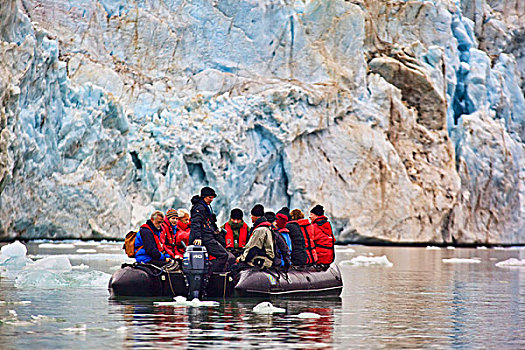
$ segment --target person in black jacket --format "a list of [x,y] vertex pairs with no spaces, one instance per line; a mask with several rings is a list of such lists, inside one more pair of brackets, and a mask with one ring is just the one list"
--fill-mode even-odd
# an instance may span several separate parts
[[[308,259],[304,237],[298,224],[296,220],[291,221],[287,222],[286,227],[289,231],[289,235],[292,243],[291,260],[292,264],[296,266],[301,266],[306,264]],[[290,221],[291,218],[289,209],[286,207],[284,207],[278,212],[287,216]]]
[[189,242],[194,245],[204,245],[208,253],[216,259],[212,261],[211,272],[222,272],[227,270],[235,261],[234,255],[229,252],[218,242],[216,238],[219,232],[216,222],[216,218],[211,206],[212,202],[216,196],[215,191],[209,187],[203,187],[200,192],[200,196],[194,196],[191,201],[192,205],[191,212],[191,226]]

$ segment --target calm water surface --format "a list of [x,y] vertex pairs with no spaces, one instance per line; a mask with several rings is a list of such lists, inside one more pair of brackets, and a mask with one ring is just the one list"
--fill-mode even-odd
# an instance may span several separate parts
[[[243,299],[220,301],[220,306],[200,308],[153,306],[153,300],[110,301],[105,281],[110,275],[97,276],[103,280],[89,287],[84,283],[72,282],[60,287],[45,287],[49,276],[42,272],[43,280],[34,275],[35,282],[16,287],[14,276],[0,278],[0,349],[167,349],[188,348],[333,349],[429,348],[442,349],[525,349],[525,267],[501,268],[494,264],[512,258],[525,259],[525,249],[436,249],[392,247],[347,246],[337,248],[337,261],[343,274],[344,288],[340,299],[300,299],[272,300],[273,305],[286,309],[286,313],[260,316],[251,311],[261,300]],[[93,278],[93,270],[112,273],[123,259],[120,249],[121,243],[93,244],[87,248],[78,242],[68,242],[67,246],[58,249],[37,243],[28,244],[28,254],[35,259],[51,255],[66,254],[74,266],[85,265],[71,273],[80,278]],[[385,256],[394,266],[379,265],[355,266],[349,262],[357,256],[376,257]],[[320,318],[299,319],[298,314],[306,312],[317,313]],[[442,261],[451,258],[472,259],[464,263]]]

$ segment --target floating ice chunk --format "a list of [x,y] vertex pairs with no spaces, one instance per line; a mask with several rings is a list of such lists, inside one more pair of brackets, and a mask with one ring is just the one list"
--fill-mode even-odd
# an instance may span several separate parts
[[498,267],[525,267],[525,259],[521,259],[511,258],[510,259],[499,262],[495,264]]
[[20,288],[57,288],[80,287],[84,288],[88,287],[99,288],[107,288],[108,283],[111,275],[98,271],[90,271],[86,272],[82,271],[75,271],[62,273],[58,272],[43,270],[27,270],[21,272],[16,278],[15,283],[15,287]]
[[85,324],[79,324],[81,325],[76,325],[73,327],[61,329],[64,331],[70,333],[76,333],[85,334],[87,330],[87,325]]
[[268,314],[281,313],[285,313],[286,310],[283,308],[276,307],[272,304],[269,302],[261,302],[253,308],[253,312],[260,314]]
[[83,264],[79,264],[81,265],[72,266],[72,270],[87,270],[91,267],[90,266]]
[[95,249],[86,249],[80,248],[82,249],[78,249],[77,248],[76,253],[97,253],[97,250]]
[[482,262],[478,259],[480,258],[451,258],[449,259],[442,259],[442,262],[445,263],[459,263],[474,264]]
[[56,243],[41,243],[43,244],[39,244],[38,248],[41,249],[74,249],[76,248],[74,244],[62,243],[54,244]]
[[309,312],[304,312],[297,315],[298,318],[307,319],[311,318],[316,319],[320,318],[322,316],[320,315],[315,313]]
[[340,263],[340,264],[344,265],[363,266],[381,266],[392,267],[393,265],[387,258],[387,257],[383,255],[383,256],[379,257],[359,256],[354,258],[350,260],[345,260]]
[[485,246],[478,246],[477,249],[484,250],[489,249]]
[[31,301],[4,301],[0,300],[0,305],[30,305],[31,303]]
[[175,297],[173,302],[154,302],[153,304],[156,306],[163,306],[184,307],[188,306],[193,307],[211,307],[220,306],[219,302],[213,301],[200,301],[200,300],[196,298],[190,301],[188,301],[185,297],[181,296],[176,296],[178,297]]
[[26,255],[27,251],[27,250],[26,246],[18,241],[14,241],[16,242],[3,246],[0,250],[0,254],[5,257],[22,257]]
[[445,248],[452,250],[456,249],[455,248],[454,246],[448,246]]
[[85,242],[81,241],[82,242],[75,242],[74,245],[78,247],[78,246],[85,247],[97,247],[101,245],[101,243],[99,242],[89,241]]
[[440,250],[441,248],[437,246],[427,246],[426,249],[429,250]]
[[70,261],[67,256],[63,255],[58,255],[54,256],[51,256],[38,260],[33,264],[25,267],[24,270],[44,270],[58,272],[67,272],[72,270],[72,267]]
[[355,250],[351,248],[347,247],[340,247],[336,246],[336,249],[337,253],[355,253]]
[[65,320],[48,316],[42,315],[31,315],[31,321],[34,323],[53,322],[64,322]]

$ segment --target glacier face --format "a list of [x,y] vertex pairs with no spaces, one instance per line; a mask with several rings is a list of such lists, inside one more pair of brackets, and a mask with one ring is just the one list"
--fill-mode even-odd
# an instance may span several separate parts
[[189,207],[189,199],[204,185],[212,185],[219,194],[214,206],[223,220],[234,205],[247,210],[257,202],[277,211],[283,204],[305,210],[321,202],[344,240],[377,239],[398,242],[525,243],[525,208],[525,84],[523,6],[519,0],[507,7],[509,1],[351,1],[211,1],[7,0],[0,8],[0,238],[122,237],[156,209]]

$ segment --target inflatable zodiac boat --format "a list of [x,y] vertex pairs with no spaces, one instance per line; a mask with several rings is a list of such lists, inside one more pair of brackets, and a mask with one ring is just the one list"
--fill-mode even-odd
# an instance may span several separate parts
[[189,246],[185,254],[182,269],[177,261],[161,267],[148,264],[123,264],[121,268],[114,273],[109,282],[109,290],[112,298],[121,297],[165,297],[186,296],[190,298],[196,297],[201,299],[205,297],[215,298],[220,297],[271,297],[305,295],[332,296],[339,296],[343,286],[340,272],[336,264],[332,264],[327,270],[316,267],[293,267],[287,270],[253,268],[239,271],[235,273],[208,273],[208,260],[205,248],[198,246]]

